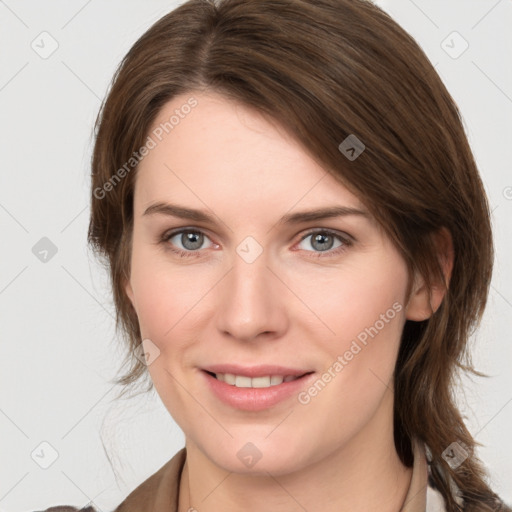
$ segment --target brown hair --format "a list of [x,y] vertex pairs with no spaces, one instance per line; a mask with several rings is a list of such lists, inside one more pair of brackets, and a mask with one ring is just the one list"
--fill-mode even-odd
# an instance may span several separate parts
[[[119,66],[96,122],[96,138],[92,163],[92,205],[88,241],[104,259],[110,273],[117,315],[116,327],[123,329],[129,348],[124,364],[130,367],[116,382],[126,387],[147,376],[146,366],[133,355],[141,341],[137,317],[123,289],[129,276],[136,167],[114,175],[146,141],[153,121],[164,104],[179,94],[211,90],[256,109],[288,130],[323,167],[355,193],[373,214],[403,255],[410,272],[420,271],[428,286],[443,279],[434,236],[444,226],[453,237],[454,263],[448,289],[440,308],[425,322],[406,321],[395,371],[394,425],[396,450],[405,465],[412,464],[411,439],[416,437],[427,445],[432,463],[432,478],[447,502],[447,511],[462,510],[450,492],[450,478],[457,484],[465,504],[463,510],[497,510],[498,499],[485,482],[483,467],[474,454],[476,443],[466,427],[453,397],[454,380],[460,369],[474,372],[467,349],[468,337],[479,324],[486,302],[492,272],[493,248],[488,205],[484,189],[462,125],[459,110],[419,45],[384,12],[366,0],[190,0],[159,20],[134,45]],[[451,469],[441,454],[454,440],[471,455],[457,469]],[[351,162],[337,148],[352,133],[365,144],[364,152]]]

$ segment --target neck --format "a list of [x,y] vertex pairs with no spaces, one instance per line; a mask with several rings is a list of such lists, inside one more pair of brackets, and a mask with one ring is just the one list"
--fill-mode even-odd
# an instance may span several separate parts
[[[187,439],[187,456],[180,483],[178,512],[212,512],[220,510],[227,512],[240,511],[255,512],[263,510],[286,511],[322,510],[322,512],[351,512],[355,510],[394,512],[401,509],[411,481],[412,470],[401,463],[394,445],[392,421],[384,421],[388,428],[382,429],[383,422],[381,417],[379,421],[371,422],[349,442],[323,458],[299,470],[275,477],[271,475],[253,475],[232,473],[216,465],[194,443]],[[388,410],[386,416],[392,416]]]

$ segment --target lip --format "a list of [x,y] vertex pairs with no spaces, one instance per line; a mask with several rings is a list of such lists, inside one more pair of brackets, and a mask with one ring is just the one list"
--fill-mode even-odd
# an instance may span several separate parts
[[250,367],[231,364],[218,364],[202,368],[202,370],[208,371],[214,373],[227,373],[254,378],[252,377],[257,377],[274,375],[283,376],[300,376],[313,371],[310,369],[303,369],[291,368],[275,365],[259,365]]
[[[224,403],[239,410],[256,412],[268,409],[298,394],[301,389],[306,387],[315,376],[314,372],[302,376],[292,381],[283,383],[265,388],[240,388],[226,383],[217,379],[205,370],[201,370],[200,373],[205,380],[206,384],[213,394]],[[291,373],[281,373],[282,369],[275,373],[266,373],[270,367],[266,366],[263,373],[260,367],[253,367],[253,370],[259,373],[254,376],[271,375],[294,375]],[[244,374],[230,371],[217,371],[216,373],[235,373],[240,376]],[[233,368],[233,366],[227,365],[222,365],[222,369],[228,367]],[[305,373],[302,370],[298,375]],[[285,369],[286,372],[290,371],[290,369]]]

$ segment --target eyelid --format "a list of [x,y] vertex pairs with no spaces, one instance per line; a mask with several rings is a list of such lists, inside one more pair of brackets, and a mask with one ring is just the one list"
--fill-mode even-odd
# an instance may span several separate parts
[[[307,257],[322,258],[326,258],[338,256],[354,244],[355,240],[352,236],[344,232],[340,232],[334,229],[328,228],[320,228],[310,228],[306,233],[302,235],[299,241],[294,245],[297,245],[310,236],[319,233],[326,234],[338,239],[341,243],[341,245],[333,249],[329,249],[324,251],[311,251],[303,250],[310,255]],[[297,251],[302,249],[293,249]]]
[[163,232],[162,237],[163,239],[164,237],[168,238],[180,233],[185,232],[198,232],[203,234],[211,238],[209,234],[209,230],[202,227],[192,226],[183,226],[181,227],[171,228]]
[[[160,241],[164,242],[168,242],[172,238],[177,235],[184,233],[190,232],[199,233],[205,237],[209,239],[212,245],[220,245],[214,241],[208,231],[203,228],[199,228],[191,226],[186,226],[184,227],[176,228],[165,231],[160,237]],[[199,252],[204,249],[193,251],[186,251],[189,252]]]
[[[322,257],[325,253],[326,257],[332,255],[336,255],[350,247],[355,241],[354,237],[345,232],[340,232],[334,229],[328,228],[317,227],[315,228],[309,228],[307,232],[302,234],[294,246],[301,242],[309,236],[318,233],[322,233],[330,235],[339,239],[342,243],[342,245],[334,249],[323,251],[304,251],[312,254],[316,257]],[[194,232],[199,233],[209,239],[213,246],[219,246],[214,242],[206,229],[192,226],[186,226],[165,231],[160,238],[160,242],[167,243],[170,239],[179,234],[186,232]],[[171,251],[181,254],[185,253],[192,256],[200,256],[205,249],[193,250],[185,251],[179,248],[171,249]]]
[[299,241],[303,240],[307,237],[313,234],[318,233],[325,233],[337,237],[343,241],[349,243],[355,242],[355,240],[352,236],[345,232],[341,232],[337,230],[330,228],[325,228],[319,227],[317,228],[311,228],[304,234],[302,236]]

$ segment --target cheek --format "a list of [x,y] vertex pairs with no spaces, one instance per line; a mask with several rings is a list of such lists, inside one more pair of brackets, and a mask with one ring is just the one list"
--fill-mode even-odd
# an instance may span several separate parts
[[408,277],[406,265],[397,254],[376,254],[362,264],[361,260],[352,265],[341,268],[335,278],[316,280],[315,292],[309,292],[308,300],[312,310],[317,311],[323,323],[329,330],[323,329],[320,336],[317,322],[316,328],[309,326],[308,338],[316,341],[316,348],[321,350],[325,355],[324,360],[325,371],[336,376],[329,380],[329,374],[324,377],[330,382],[326,385],[344,397],[346,404],[353,402],[354,407],[359,400],[368,400],[368,403],[379,400],[386,387],[391,382],[405,318],[405,310],[404,303]]
[[132,257],[131,280],[135,298],[135,307],[143,336],[157,340],[163,340],[168,336],[172,336],[174,330],[186,324],[182,321],[193,308],[204,291],[197,288],[197,284],[202,281],[195,278],[191,279],[189,269],[170,264],[164,254],[150,246],[134,243]]
[[185,430],[191,429],[187,425],[188,418],[198,411],[193,410],[194,404],[183,390],[183,369],[191,337],[191,319],[201,297],[205,295],[205,290],[199,289],[198,285],[201,281],[195,273],[191,276],[190,267],[181,268],[171,263],[162,254],[147,246],[134,243],[132,255],[131,281],[135,299],[135,307],[143,339],[149,339],[158,349],[158,355],[147,368],[156,390],[162,401],[177,423]]
[[318,306],[325,316],[325,320],[336,334],[334,337],[340,339],[342,348],[345,343],[358,339],[363,343],[366,338],[385,338],[391,343],[398,343],[403,322],[404,303],[408,277],[406,265],[398,255],[383,255],[350,266],[340,271],[338,278],[330,283],[325,283],[323,290],[325,299],[323,305],[318,300]]
[[[300,403],[304,405],[304,413],[311,418],[316,418],[316,427],[326,439],[338,439],[341,444],[362,430],[380,409],[380,405],[393,387],[393,376],[404,320],[404,308],[402,302],[405,292],[405,284],[398,280],[406,275],[395,274],[379,280],[367,275],[367,280],[346,279],[343,286],[329,296],[336,300],[337,306],[324,307],[325,320],[336,334],[320,337],[311,332],[308,337],[317,340],[316,348],[324,354],[324,368],[317,381],[300,395]],[[392,425],[391,409],[387,409],[386,416],[379,421],[380,425]]]
[[387,290],[384,286],[372,288],[359,285],[354,292],[360,294],[354,299],[349,298],[344,303],[346,305],[336,318],[335,322],[335,330],[339,334],[338,353],[346,354],[346,359],[351,361],[356,358],[361,364],[381,366],[386,364],[389,374],[389,367],[393,365],[398,347],[403,326],[403,296],[390,284]]

